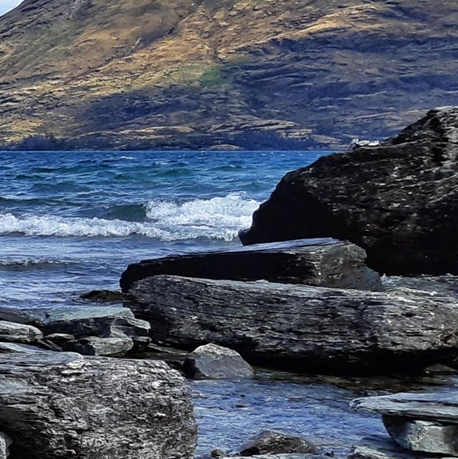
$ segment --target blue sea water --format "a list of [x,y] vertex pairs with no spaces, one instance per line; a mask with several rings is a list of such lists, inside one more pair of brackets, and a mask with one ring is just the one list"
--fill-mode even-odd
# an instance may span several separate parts
[[79,152],[0,152],[0,283],[2,290],[0,305],[11,307],[34,307],[74,303],[84,291],[101,288],[118,289],[119,276],[129,263],[170,254],[235,247],[240,244],[237,235],[239,230],[250,226],[252,213],[270,194],[279,180],[287,171],[310,164],[324,153],[316,152]]

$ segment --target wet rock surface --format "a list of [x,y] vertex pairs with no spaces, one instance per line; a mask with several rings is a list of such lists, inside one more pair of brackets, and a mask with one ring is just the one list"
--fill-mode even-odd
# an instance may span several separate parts
[[212,344],[197,347],[193,352],[189,353],[184,362],[183,368],[187,376],[193,379],[235,379],[252,378],[254,375],[254,371],[250,365],[235,351],[224,347]]
[[409,372],[434,363],[454,364],[458,342],[456,299],[448,296],[432,297],[425,292],[415,291],[408,294],[332,289],[302,285],[290,285],[265,282],[249,282],[197,279],[174,276],[155,276],[136,282],[130,292],[131,301],[127,303],[137,317],[150,321],[153,340],[186,349],[210,342],[235,349],[251,364],[288,369],[301,372],[323,371],[337,373],[366,372]]
[[311,239],[268,244],[258,244],[252,247],[222,252],[211,252],[174,256],[142,261],[131,265],[123,272],[120,282],[123,292],[128,292],[134,282],[150,276],[167,274],[189,277],[253,281],[264,279],[272,282],[305,284],[338,288],[352,288],[366,290],[382,290],[379,275],[365,265],[366,253],[360,248],[351,243],[328,239]]
[[86,358],[74,353],[57,353],[46,351],[38,351],[31,353],[3,355],[0,361],[0,429],[13,438],[10,459],[54,459],[66,457],[109,459],[172,459],[192,457],[196,439],[196,429],[190,395],[183,378],[162,362],[111,359],[100,357]]
[[254,213],[252,227],[241,235],[242,243],[249,244],[312,237],[330,237],[349,240],[367,250],[369,266],[383,274],[458,274],[458,240],[456,236],[458,229],[458,107],[447,107],[431,111],[423,118],[394,137],[375,147],[360,147],[346,153],[323,157],[310,166],[286,174],[269,199]]

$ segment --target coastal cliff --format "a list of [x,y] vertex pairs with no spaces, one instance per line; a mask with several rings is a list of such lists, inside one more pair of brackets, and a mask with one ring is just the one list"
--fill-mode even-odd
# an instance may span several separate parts
[[441,5],[411,0],[380,1],[344,0],[339,1],[205,0],[135,0],[129,3],[118,0],[25,0],[19,7],[0,18],[0,145],[27,149],[52,148],[106,148],[161,149],[234,148],[261,149],[344,148],[354,137],[380,139],[392,135],[431,107],[458,103],[456,75],[458,68],[456,54],[458,5],[452,0],[441,1]]

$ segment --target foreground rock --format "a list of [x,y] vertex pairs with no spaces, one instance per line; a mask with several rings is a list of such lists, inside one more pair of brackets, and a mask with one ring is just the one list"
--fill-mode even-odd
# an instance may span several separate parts
[[150,327],[148,323],[135,318],[131,310],[121,307],[61,307],[59,308],[41,308],[21,310],[6,308],[0,308],[0,319],[9,320],[16,323],[33,325],[41,330],[46,335],[42,343],[55,350],[75,351],[87,355],[104,355],[108,356],[123,355],[133,348],[135,344],[139,346],[147,345],[150,340],[148,336]]
[[444,393],[424,394],[406,393],[355,400],[351,403],[352,409],[379,413],[383,415],[383,422],[388,432],[398,445],[411,451],[442,455],[458,456],[458,445],[456,441],[458,437],[458,389],[451,389]]
[[398,445],[387,436],[371,436],[362,440],[359,444],[354,446],[351,453],[348,457],[348,459],[434,459],[434,457],[442,459],[453,459],[449,456],[431,456],[430,454],[414,453],[403,448]]
[[184,370],[187,375],[194,379],[239,379],[250,378],[254,376],[254,372],[251,366],[241,357],[239,353],[231,349],[212,344],[200,346],[188,355],[184,363]]
[[244,244],[312,237],[330,237],[349,240],[366,249],[370,267],[382,273],[391,274],[458,274],[458,156],[458,107],[430,111],[425,117],[393,138],[376,147],[361,147],[347,153],[322,157],[311,166],[288,173],[280,182],[270,198],[254,213],[252,227],[240,236]]
[[247,280],[251,281],[263,279],[273,282],[305,284],[338,288],[353,288],[365,290],[382,290],[381,282],[378,274],[368,268],[365,263],[366,256],[365,251],[351,243],[327,239],[319,240],[303,240],[272,244],[261,244],[254,247],[222,252],[211,252],[167,257],[143,261],[130,265],[121,277],[120,284],[123,292],[128,292],[134,282],[151,276],[164,274],[213,279]]
[[188,349],[210,342],[235,349],[251,364],[292,370],[298,372],[324,371],[336,373],[365,372],[409,372],[437,362],[454,366],[458,344],[458,311],[454,297],[433,298],[419,291],[411,291],[408,295],[334,289],[301,285],[276,284],[267,282],[248,282],[186,278],[175,276],[154,276],[135,283],[130,292],[131,299],[127,304],[137,316],[150,322],[153,340]]
[[289,435],[281,432],[273,431],[264,431],[247,443],[238,454],[243,457],[250,456],[292,453],[316,454],[318,452],[316,446],[301,437]]
[[2,320],[0,320],[0,341],[4,341],[22,343],[32,343],[44,337],[41,331],[35,327],[29,325],[19,324]]
[[0,364],[0,429],[12,437],[11,458],[50,459],[77,457],[81,459],[171,459],[192,457],[196,440],[196,427],[193,415],[191,398],[183,378],[163,362],[124,360],[101,358],[85,358],[77,354],[41,351],[30,354],[17,354],[3,355]]

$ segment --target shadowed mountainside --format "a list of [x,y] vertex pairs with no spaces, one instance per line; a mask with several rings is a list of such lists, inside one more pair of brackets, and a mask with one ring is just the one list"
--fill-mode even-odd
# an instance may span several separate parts
[[434,106],[458,104],[458,4],[453,0],[433,2],[417,0],[176,0],[26,0],[18,8],[0,18],[0,144],[19,143],[22,148],[57,147],[75,148],[225,148],[236,147],[260,149],[291,148],[339,148],[347,146],[353,138],[383,138],[393,134]]

